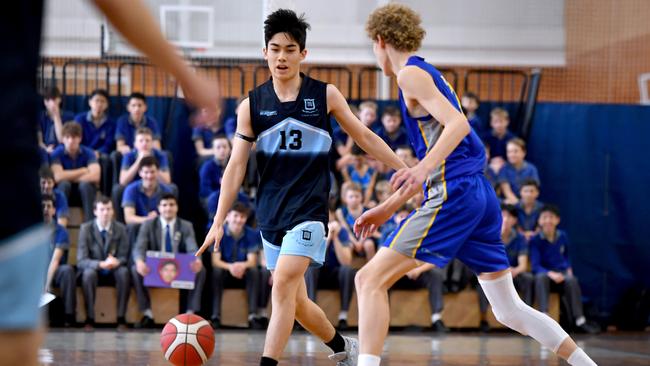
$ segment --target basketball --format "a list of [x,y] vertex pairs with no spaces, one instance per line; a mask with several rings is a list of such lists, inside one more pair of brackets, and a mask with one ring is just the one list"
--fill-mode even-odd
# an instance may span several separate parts
[[192,314],[181,314],[171,319],[165,326],[161,334],[161,346],[165,359],[177,366],[196,366],[203,365],[211,356],[214,350],[215,342],[213,330],[209,323],[204,319],[199,316]]

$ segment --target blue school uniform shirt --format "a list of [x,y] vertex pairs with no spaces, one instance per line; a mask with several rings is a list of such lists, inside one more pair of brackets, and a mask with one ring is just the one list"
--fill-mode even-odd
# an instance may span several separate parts
[[508,130],[507,130],[505,135],[501,139],[494,135],[493,131],[491,131],[484,136],[484,140],[490,149],[490,154],[491,158],[497,157],[501,157],[507,160],[506,149],[508,141],[516,136]]
[[60,144],[52,153],[50,157],[51,164],[61,164],[64,170],[69,170],[87,167],[93,163],[97,163],[95,152],[86,146],[80,145],[78,153],[75,157],[70,156],[66,151],[64,146]]
[[47,150],[41,147],[39,147],[39,151],[38,152],[40,160],[41,166],[49,166],[50,164],[50,158],[48,153]]
[[516,205],[518,212],[518,223],[519,227],[525,231],[533,231],[537,228],[539,216],[543,205],[540,201],[536,201],[533,209],[530,214],[526,214],[522,203],[520,202]]
[[507,256],[511,267],[517,267],[519,263],[517,258],[521,255],[528,255],[528,245],[526,240],[524,236],[519,233],[513,228],[513,229],[509,235],[509,242],[507,243],[504,242],[505,247]]
[[335,147],[336,146],[338,146],[347,144],[348,136],[347,134],[335,119],[333,116],[330,119],[330,123],[332,131],[332,135]]
[[379,125],[374,132],[394,151],[399,147],[404,145],[409,146],[410,144],[409,138],[406,130],[403,125],[400,125],[398,129],[392,137],[387,133],[383,125]]
[[203,199],[207,197],[214,192],[220,189],[221,185],[221,181],[223,173],[225,167],[218,162],[214,159],[211,159],[204,162],[201,167],[199,174],[200,180],[199,197]]
[[56,216],[57,218],[64,217],[69,217],[69,208],[66,196],[62,191],[57,188],[54,188],[52,194],[54,196],[55,202]]
[[97,128],[92,119],[92,115],[90,111],[88,111],[76,115],[74,119],[82,126],[83,133],[82,144],[94,150],[96,150],[104,154],[110,154],[115,148],[115,140],[116,122],[106,114],[103,116],[103,122]]
[[526,161],[524,161],[522,167],[518,169],[508,162],[503,166],[498,175],[498,182],[501,183],[505,182],[509,183],[514,194],[518,197],[520,197],[520,188],[524,181],[531,179],[535,180],[539,186],[540,181],[537,169],[533,164]]
[[221,260],[225,262],[230,263],[246,261],[249,253],[259,252],[262,246],[261,237],[258,231],[246,225],[243,234],[240,238],[236,238],[229,232],[227,223],[224,226],[224,234],[218,250],[221,254]]
[[569,251],[568,249],[569,241],[567,234],[563,231],[558,229],[556,232],[556,240],[552,243],[546,238],[543,231],[531,238],[529,245],[530,256],[533,273],[545,273],[551,271],[563,272],[570,268]]
[[349,175],[352,182],[356,183],[361,186],[362,190],[365,192],[371,183],[372,177],[375,171],[371,168],[367,168],[365,175],[360,175],[357,171],[353,166],[348,166],[347,171]]
[[[218,205],[219,198],[220,194],[220,190],[217,190],[208,196],[207,202],[208,218],[207,229],[209,230],[211,226],[215,216]],[[249,197],[245,194],[240,191],[237,194],[236,201],[244,204],[251,208],[251,203]],[[254,211],[251,211],[250,217],[254,215]]]
[[[167,155],[163,152],[157,149],[153,149],[152,152],[153,156],[155,157],[159,164],[159,170],[164,171],[169,171],[169,163]],[[127,154],[123,157],[121,164],[121,169],[124,170],[128,169],[134,164],[137,159],[138,152],[136,150],[132,150]],[[133,180],[138,180],[141,178],[137,175]]]
[[198,140],[202,141],[205,148],[212,148],[212,144],[215,136],[225,134],[225,130],[223,127],[216,130],[210,128],[202,127],[195,127],[192,131],[192,141],[196,141]]
[[473,130],[481,137],[484,133],[484,129],[482,119],[477,115],[472,116],[474,117],[468,118],[468,121]]
[[122,207],[134,207],[136,212],[134,213],[138,216],[145,216],[152,211],[157,211],[157,207],[161,197],[164,193],[168,193],[172,192],[172,188],[165,184],[159,182],[154,194],[150,197],[145,194],[142,184],[142,179],[131,183],[125,188],[122,201]]
[[[55,132],[54,123],[52,119],[48,115],[46,109],[40,113],[39,118],[39,126],[41,130],[43,138],[43,143],[48,146],[51,145],[58,145],[60,142],[57,140]],[[74,119],[74,113],[67,111],[61,111],[61,119],[62,123],[69,121]]]
[[60,260],[59,264],[62,265],[67,263],[68,250],[70,246],[69,237],[68,233],[64,227],[58,224],[54,223],[53,225],[53,231],[51,235],[51,238],[49,250],[49,255],[50,261],[53,256],[55,248],[63,249],[63,255]]
[[233,117],[229,117],[224,121],[223,128],[224,132],[226,136],[229,140],[232,140],[236,131],[237,124],[237,120],[236,116],[231,116]]
[[[133,148],[136,129],[137,129],[129,114],[127,114],[122,116],[118,119],[115,134],[115,141],[122,139],[129,147]],[[157,121],[152,117],[145,115],[140,124],[141,127],[147,127],[152,130],[154,140],[160,140],[161,136],[160,129]]]
[[[323,266],[330,268],[336,268],[341,266],[341,265],[336,255],[335,250],[335,243],[332,241],[327,247],[326,255],[325,260]],[[338,238],[342,245],[346,247],[350,246],[348,231],[341,229],[338,235]]]

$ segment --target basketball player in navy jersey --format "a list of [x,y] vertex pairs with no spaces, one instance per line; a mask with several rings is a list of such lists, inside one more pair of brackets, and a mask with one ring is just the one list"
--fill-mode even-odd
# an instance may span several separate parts
[[358,273],[355,280],[359,304],[359,339],[360,345],[359,366],[378,366],[389,323],[389,314],[387,290],[401,277],[425,261],[441,268],[456,256],[475,271],[498,321],[524,335],[529,335],[573,365],[596,365],[555,321],[525,304],[519,297],[515,289],[503,243],[500,238],[501,218],[499,203],[494,191],[483,174],[486,156],[482,143],[463,115],[456,94],[438,70],[414,54],[419,48],[425,33],[420,24],[420,16],[409,8],[398,4],[389,4],[375,10],[368,19],[366,29],[374,44],[374,51],[379,65],[386,75],[396,77],[398,83],[400,102],[410,141],[420,161],[415,167],[401,169],[393,175],[391,182],[396,192],[385,202],[361,215],[355,223],[355,232],[363,238],[382,224],[412,196],[424,188],[425,199],[420,208],[410,213],[387,239],[376,255]]
[[326,229],[328,221],[328,196],[330,185],[328,156],[332,145],[332,133],[328,117],[331,113],[353,140],[367,152],[394,169],[406,167],[383,141],[363,125],[350,110],[345,99],[336,87],[310,78],[299,72],[301,62],[307,54],[305,47],[306,31],[310,26],[292,11],[281,9],[269,15],[265,22],[265,42],[264,57],[268,62],[272,78],[249,93],[249,97],[240,104],[232,154],[224,173],[218,207],[213,224],[198,255],[213,244],[216,251],[223,236],[223,223],[227,212],[233,203],[244,176],[251,146],[255,143],[260,181],[257,193],[257,210],[267,267],[273,271],[272,312],[260,365],[277,365],[291,332],[295,318],[305,328],[325,342],[335,353],[329,357],[340,365],[356,365],[356,340],[341,337],[320,308],[308,298],[304,278],[308,266],[321,266],[326,250]]

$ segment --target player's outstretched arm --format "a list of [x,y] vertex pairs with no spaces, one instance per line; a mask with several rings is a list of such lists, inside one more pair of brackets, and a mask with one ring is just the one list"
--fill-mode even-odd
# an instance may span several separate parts
[[438,89],[429,74],[420,68],[413,66],[407,66],[398,73],[397,80],[407,105],[419,106],[432,116],[444,126],[442,134],[436,143],[422,160],[415,166],[409,169],[400,170],[392,177],[391,182],[394,189],[404,184],[410,190],[408,186],[413,185],[421,186],[434,169],[439,166],[442,162],[460,143],[465,136],[470,133],[471,128],[465,116],[451,105]]
[[172,45],[164,39],[159,27],[142,0],[93,0],[98,8],[106,15],[109,20],[131,44],[148,56],[152,62],[174,76],[179,82],[188,101],[198,108],[204,109],[204,118],[208,119],[216,116],[219,98],[219,90],[216,84],[200,78],[188,67]]
[[383,140],[364,125],[351,111],[344,97],[334,85],[327,84],[327,101],[329,112],[332,113],[341,126],[346,132],[363,150],[392,168],[396,170],[407,167],[397,156]]
[[243,181],[245,174],[252,142],[246,140],[239,136],[252,138],[254,135],[251,125],[249,100],[247,97],[240,105],[237,120],[237,127],[236,134],[233,140],[233,147],[231,156],[225,169],[221,184],[221,189],[216,213],[211,228],[206,236],[203,244],[195,254],[195,256],[201,255],[210,245],[214,244],[215,251],[217,250],[223,235],[223,226],[226,215],[232,206]]

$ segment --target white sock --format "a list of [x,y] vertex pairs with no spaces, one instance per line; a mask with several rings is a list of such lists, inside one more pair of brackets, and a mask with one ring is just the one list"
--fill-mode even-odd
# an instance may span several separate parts
[[379,366],[382,359],[378,356],[373,355],[369,354],[360,354],[359,353],[357,366]]
[[153,319],[153,314],[151,309],[146,309],[143,313],[143,315]]
[[576,319],[576,326],[580,326],[584,324],[586,321],[585,317],[583,316],[582,316]]
[[572,354],[571,354],[567,360],[568,363],[573,366],[598,366],[581,348],[576,348]]
[[346,311],[340,311],[338,318],[340,320],[347,320],[348,316],[348,312]]
[[441,319],[441,314],[439,313],[434,313],[433,315],[432,313],[431,320],[432,324],[436,322]]

